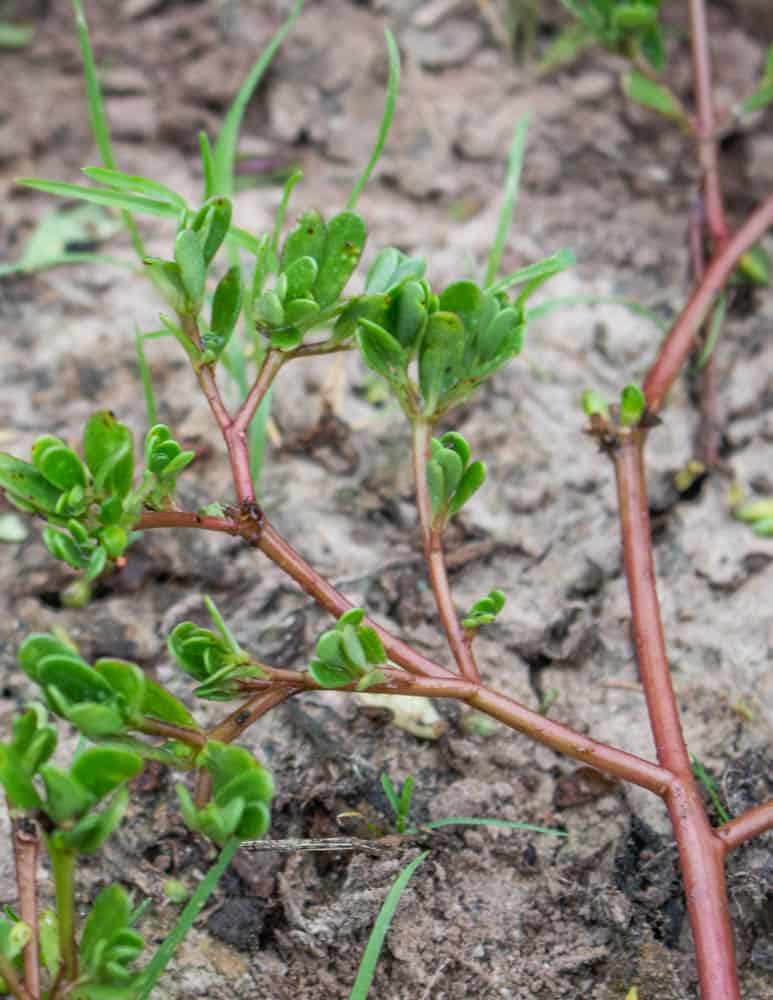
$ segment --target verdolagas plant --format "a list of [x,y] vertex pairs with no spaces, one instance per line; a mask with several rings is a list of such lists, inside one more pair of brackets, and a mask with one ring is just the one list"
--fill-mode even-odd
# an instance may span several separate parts
[[[19,917],[0,918],[0,971],[6,991],[23,1000],[41,998],[41,953],[51,981],[48,998],[146,996],[149,982],[131,967],[141,947],[124,890],[110,886],[96,899],[78,940],[74,920],[73,869],[78,854],[94,851],[114,830],[128,804],[127,784],[150,759],[196,775],[194,790],[177,785],[182,816],[191,830],[232,848],[267,831],[274,781],[256,757],[232,743],[269,710],[306,691],[330,689],[457,699],[560,753],[660,796],[669,810],[679,851],[703,1000],[736,1000],[740,997],[723,872],[727,852],[773,826],[773,803],[763,804],[713,830],[708,820],[690,764],[669,673],[655,587],[642,449],[703,320],[739,261],[773,222],[773,197],[733,236],[719,243],[704,276],[661,348],[643,386],[627,385],[615,407],[593,392],[583,399],[590,430],[615,465],[636,651],[659,759],[652,762],[578,732],[484,684],[474,652],[475,637],[501,613],[506,595],[493,590],[460,618],[452,600],[442,548],[447,524],[483,485],[486,469],[457,430],[437,434],[438,423],[520,353],[528,324],[528,298],[542,282],[572,262],[566,250],[499,280],[496,276],[503,239],[494,247],[485,283],[461,280],[434,291],[423,260],[387,246],[374,254],[360,293],[345,292],[363,257],[368,229],[355,204],[371,162],[342,212],[306,212],[281,242],[282,219],[296,176],[289,179],[273,232],[255,235],[234,225],[231,200],[218,190],[219,171],[206,138],[202,140],[205,185],[201,206],[190,206],[180,195],[155,181],[102,167],[86,170],[96,188],[45,180],[24,182],[48,192],[175,219],[177,229],[168,258],[145,258],[146,270],[169,310],[160,323],[181,345],[230,457],[235,503],[223,494],[202,510],[183,510],[175,498],[176,477],[192,463],[165,425],[152,426],[145,439],[145,469],[135,474],[133,435],[110,412],[100,411],[85,426],[81,455],[64,440],[45,435],[33,445],[31,460],[0,455],[0,483],[11,503],[46,520],[43,539],[54,556],[93,579],[130,554],[137,532],[173,528],[221,532],[241,539],[273,561],[335,618],[302,670],[268,663],[241,647],[210,600],[213,630],[183,621],[169,634],[169,652],[203,699],[237,702],[231,713],[209,729],[199,725],[184,704],[132,663],[106,658],[90,664],[61,635],[31,635],[19,648],[19,665],[40,691],[43,704],[33,703],[13,724],[10,740],[0,748],[0,778],[10,805],[20,887]],[[281,367],[309,356],[357,349],[367,367],[385,380],[411,426],[416,500],[426,567],[454,665],[434,662],[355,608],[280,535],[257,503],[246,433]],[[225,404],[218,382],[228,345],[241,323],[262,359],[255,380],[234,411]],[[51,858],[57,899],[56,947],[37,916],[29,844],[40,830]],[[642,2],[616,11],[604,31],[634,33],[642,47],[652,48],[650,6]],[[71,723],[90,745],[66,768],[48,764],[58,739],[47,713]],[[705,55],[705,33],[696,27],[693,44]],[[396,49],[390,39],[392,82],[396,81]]]

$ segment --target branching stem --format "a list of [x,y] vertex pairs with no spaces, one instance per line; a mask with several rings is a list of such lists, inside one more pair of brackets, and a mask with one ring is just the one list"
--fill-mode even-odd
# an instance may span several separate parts
[[773,800],[752,808],[740,816],[731,820],[718,828],[716,832],[723,844],[725,852],[731,851],[744,843],[773,829]]

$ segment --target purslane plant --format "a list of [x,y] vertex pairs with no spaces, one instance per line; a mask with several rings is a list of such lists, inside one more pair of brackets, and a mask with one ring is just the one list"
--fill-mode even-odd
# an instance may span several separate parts
[[[79,939],[74,923],[73,868],[78,853],[95,850],[118,824],[127,802],[126,784],[149,758],[197,775],[194,793],[178,785],[181,811],[187,826],[229,849],[266,831],[274,783],[262,764],[233,742],[268,711],[304,691],[327,689],[456,698],[557,751],[660,795],[669,810],[679,851],[704,1000],[740,998],[723,872],[726,852],[773,826],[773,803],[764,804],[712,830],[699,796],[670,680],[655,585],[642,452],[669,390],[693,346],[697,331],[739,261],[773,223],[772,197],[735,234],[717,242],[702,277],[663,344],[642,387],[627,385],[614,408],[592,392],[583,400],[592,432],[614,463],[636,650],[658,757],[654,763],[579,733],[483,683],[473,648],[477,632],[495,619],[505,602],[499,590],[481,597],[461,620],[451,597],[442,542],[449,521],[484,482],[486,470],[458,431],[437,432],[437,424],[520,352],[528,322],[528,299],[540,284],[572,261],[565,250],[502,279],[491,266],[483,284],[461,279],[436,292],[426,275],[425,261],[388,246],[375,254],[359,293],[346,294],[366,247],[366,222],[356,210],[359,181],[346,209],[330,216],[307,211],[281,241],[282,220],[294,178],[290,179],[273,232],[256,235],[233,225],[231,198],[215,191],[210,145],[203,141],[204,199],[195,207],[158,182],[105,167],[86,170],[96,188],[53,181],[25,182],[44,191],[176,220],[176,236],[168,257],[145,260],[169,311],[160,322],[180,343],[228,451],[236,502],[223,496],[199,511],[182,510],[175,500],[176,479],[191,462],[165,425],[155,424],[146,435],[144,470],[136,476],[131,431],[106,410],[92,416],[83,432],[82,455],[58,438],[44,436],[34,444],[30,460],[0,454],[0,483],[11,503],[48,521],[43,538],[52,554],[93,579],[128,552],[136,532],[162,527],[227,533],[262,551],[337,620],[322,634],[306,670],[265,663],[241,647],[210,601],[214,630],[182,622],[169,635],[169,651],[204,699],[237,702],[233,711],[207,730],[197,724],[186,707],[132,663],[106,658],[90,664],[59,635],[31,635],[19,650],[20,665],[42,694],[15,722],[10,740],[0,747],[0,775],[11,811],[17,870],[29,873],[39,828],[50,854],[57,894],[57,945],[48,949],[49,997],[121,997],[148,984],[131,967],[141,948],[124,891],[113,887],[97,898]],[[276,531],[257,502],[246,439],[250,426],[282,366],[305,357],[354,349],[386,383],[412,427],[412,458],[423,553],[454,667],[435,663],[356,609]],[[0,923],[0,973],[9,992],[23,1000],[39,1000],[44,934],[34,900],[20,878],[20,914]],[[247,327],[264,356],[257,377],[235,410],[224,403],[217,378],[238,323]],[[73,724],[90,744],[66,770],[48,765],[57,737],[48,712]],[[706,56],[699,0],[693,0],[693,43],[702,66]]]

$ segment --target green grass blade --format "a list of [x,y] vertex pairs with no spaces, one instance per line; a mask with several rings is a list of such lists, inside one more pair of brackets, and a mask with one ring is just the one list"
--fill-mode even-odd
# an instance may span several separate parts
[[289,200],[292,190],[297,183],[303,176],[303,171],[299,169],[292,172],[285,183],[282,195],[276,214],[274,227],[271,242],[271,247],[274,253],[278,253],[279,242]]
[[72,265],[82,263],[96,263],[127,268],[134,271],[136,265],[125,260],[102,254],[87,252],[68,252],[45,258],[41,258],[33,263],[28,263],[23,260],[12,263],[0,265],[0,277],[16,274],[24,274],[66,265]]
[[198,138],[203,172],[204,184],[204,188],[203,201],[207,201],[213,196],[214,184],[214,164],[213,153],[209,138],[205,131],[200,131]]
[[717,298],[716,304],[713,310],[708,332],[703,349],[696,363],[696,369],[699,371],[703,369],[710,359],[715,349],[724,322],[727,306],[727,294],[721,293]]
[[[91,127],[103,164],[107,168],[115,170],[116,166],[112,150],[108,125],[89,34],[88,26],[82,0],[72,0],[82,58]],[[135,222],[130,213],[126,211],[123,216],[135,252],[140,260],[145,259],[145,250]]]
[[520,118],[516,126],[508,157],[508,162],[502,206],[500,210],[495,238],[488,257],[484,286],[487,288],[493,284],[500,267],[503,252],[508,237],[518,195],[527,134],[530,118],[528,112]]
[[568,836],[567,832],[553,828],[549,828],[497,818],[475,817],[445,817],[405,831],[406,835],[412,835],[420,833],[422,829],[437,829],[448,826],[480,826],[501,827],[510,829],[528,831],[563,838]]
[[89,179],[107,187],[139,194],[169,202],[177,207],[180,212],[184,213],[188,211],[188,205],[183,197],[165,185],[140,175],[131,175],[113,169],[94,167],[86,167],[81,170]]
[[376,919],[362,958],[349,1000],[365,1000],[370,988],[386,935],[401,897],[413,873],[426,858],[430,852],[425,851],[408,864],[401,872],[389,890]]
[[489,286],[491,291],[496,292],[503,291],[514,285],[539,280],[544,280],[574,265],[576,261],[574,254],[568,249],[563,249],[544,259],[510,274]]
[[146,408],[147,424],[148,428],[152,427],[158,422],[157,415],[157,410],[151,374],[144,349],[144,335],[135,327],[135,341],[138,369],[143,388]]
[[533,321],[561,308],[569,308],[578,306],[619,305],[634,314],[639,315],[649,320],[663,333],[668,332],[669,324],[659,317],[655,311],[632,300],[619,296],[600,296],[589,294],[579,294],[554,298],[543,302],[527,311],[527,321]]
[[18,178],[17,183],[26,187],[66,198],[77,199],[121,209],[130,209],[147,214],[175,218],[179,215],[179,210],[168,202],[154,199],[141,195],[101,188],[96,188],[52,180],[29,178]]
[[234,184],[234,171],[238,138],[242,118],[255,89],[279,48],[290,31],[301,12],[305,0],[295,0],[290,15],[275,34],[269,44],[254,65],[248,77],[238,92],[227,113],[213,151],[213,194],[230,196],[233,192]]
[[208,900],[222,876],[238,850],[240,842],[235,838],[230,838],[223,847],[217,860],[200,883],[180,915],[177,922],[167,937],[159,947],[145,970],[136,995],[137,1000],[147,1000],[166,967]]
[[388,53],[389,67],[389,72],[383,113],[372,154],[365,168],[355,184],[346,203],[346,209],[353,210],[356,206],[358,199],[379,159],[384,148],[394,115],[399,90],[400,76],[400,62],[399,49],[392,33],[387,29],[385,35]]

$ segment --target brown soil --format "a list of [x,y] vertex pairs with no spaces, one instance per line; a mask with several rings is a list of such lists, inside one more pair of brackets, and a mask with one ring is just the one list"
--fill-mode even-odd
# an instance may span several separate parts
[[[390,243],[428,255],[435,285],[482,266],[496,221],[507,146],[517,115],[533,110],[523,187],[504,266],[514,269],[566,245],[575,251],[579,266],[552,282],[545,296],[589,293],[628,296],[670,318],[684,303],[688,282],[684,231],[696,184],[695,151],[672,127],[621,99],[615,59],[594,52],[557,75],[534,81],[496,42],[486,15],[496,4],[311,1],[247,114],[241,151],[305,168],[290,209],[338,210],[369,151],[384,95],[383,26],[394,27],[405,55],[400,109],[386,155],[361,202],[374,248]],[[261,722],[248,741],[274,770],[278,786],[272,838],[340,835],[339,813],[356,810],[386,828],[389,816],[378,774],[416,778],[414,820],[483,814],[568,830],[568,840],[502,830],[462,829],[435,835],[395,918],[371,993],[380,1000],[483,998],[623,998],[634,983],[642,1000],[696,997],[690,937],[668,824],[661,803],[641,790],[598,782],[569,762],[499,727],[483,736],[454,704],[438,703],[443,733],[424,741],[392,725],[390,715],[334,694],[307,698]],[[489,466],[489,484],[452,532],[454,598],[463,608],[495,586],[510,596],[500,624],[479,640],[485,678],[532,706],[554,688],[553,717],[642,755],[654,754],[632,651],[610,468],[583,434],[578,395],[589,385],[611,394],[645,372],[660,336],[652,324],[615,305],[557,311],[531,327],[525,357],[491,382],[455,423]],[[731,813],[771,796],[773,540],[760,540],[727,513],[728,476],[715,475],[679,495],[673,476],[692,454],[696,417],[683,379],[648,447],[660,595],[689,748],[718,779]],[[417,535],[403,421],[366,400],[370,379],[355,357],[339,368],[331,360],[282,373],[273,410],[284,444],[272,449],[265,474],[265,508],[276,526],[321,570],[418,648],[446,660],[428,588],[415,559]],[[188,697],[165,652],[165,631],[180,619],[202,616],[200,593],[212,593],[242,642],[267,661],[302,666],[326,618],[263,558],[227,540],[202,534],[148,534],[86,612],[64,609],[59,596],[71,575],[48,556],[34,528],[25,542],[1,549],[0,718],[5,723],[30,692],[13,661],[19,640],[29,631],[64,627],[90,658],[107,653],[135,660]],[[277,1000],[348,996],[367,935],[387,887],[421,845],[408,844],[385,856],[243,853],[182,948],[157,994],[168,999],[259,997]],[[107,1],[88,6],[121,168],[163,180],[195,198],[200,182],[194,147],[197,128],[215,133],[219,115],[286,8],[279,3]],[[1,446],[23,456],[43,431],[76,439],[88,412],[107,405],[142,433],[144,407],[134,359],[133,324],[152,330],[159,306],[139,277],[103,266],[69,268],[0,282],[3,339]],[[40,2],[34,43],[21,53],[0,52],[0,193],[4,205],[0,258],[13,259],[51,201],[12,187],[19,174],[77,180],[79,166],[94,162],[69,4]],[[718,354],[725,430],[722,455],[735,478],[764,494],[773,492],[773,295],[761,294],[734,309]],[[194,885],[210,857],[183,829],[167,778],[148,780],[120,834],[82,870],[83,903],[111,878],[158,902],[143,928],[151,942],[160,940],[176,915],[161,893],[169,875]],[[733,854],[728,876],[746,999],[773,999],[773,859],[770,836]],[[151,361],[165,421],[203,453],[182,487],[185,505],[228,499],[227,462],[182,358],[164,341],[155,341]],[[719,104],[749,89],[763,62],[767,3],[712,4]],[[772,114],[723,143],[729,211],[735,222],[773,186]],[[239,195],[241,224],[261,232],[270,225],[280,188],[262,185]],[[689,98],[689,68],[684,39],[673,39],[672,82]],[[165,253],[171,230],[153,222],[142,225],[153,248]],[[11,870],[0,858],[0,902],[13,898]],[[555,33],[559,14],[546,4],[539,38]],[[326,400],[338,419],[320,426]],[[121,238],[108,252],[130,255]]]

